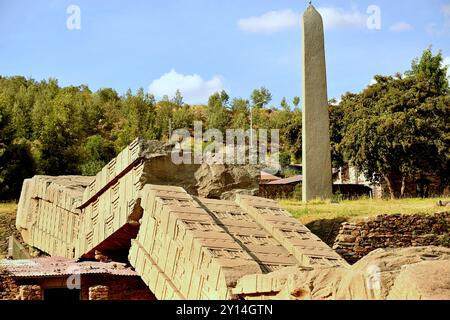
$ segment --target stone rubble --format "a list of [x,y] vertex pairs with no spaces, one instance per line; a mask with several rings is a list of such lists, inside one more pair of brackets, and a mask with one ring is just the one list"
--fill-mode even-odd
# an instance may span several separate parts
[[431,216],[418,214],[414,215],[381,215],[374,218],[363,221],[351,223],[343,223],[334,244],[333,249],[343,257],[350,263],[354,263],[374,250],[380,248],[397,248],[427,246],[443,246],[450,247],[450,212],[442,212]]

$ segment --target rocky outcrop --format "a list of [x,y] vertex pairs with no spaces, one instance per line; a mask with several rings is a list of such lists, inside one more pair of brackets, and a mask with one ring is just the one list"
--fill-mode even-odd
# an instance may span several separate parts
[[251,189],[253,190],[247,189],[236,189],[231,191],[230,191],[222,193],[222,194],[220,197],[221,200],[227,200],[232,201],[236,200],[236,199],[238,195],[257,196],[258,194],[258,189]]
[[[342,267],[288,268],[272,273],[260,276],[259,282],[277,284],[269,293],[260,292],[267,298],[289,300],[385,300],[446,299],[450,300],[450,249],[437,247],[416,247],[418,248],[395,249],[380,249],[373,252],[351,267]],[[245,292],[249,282],[249,277],[244,277],[239,281],[235,290]]]
[[402,268],[397,278],[396,278],[387,299],[398,300],[406,299],[411,300],[449,300],[450,283],[449,278],[449,261],[424,261],[411,265],[407,265]]
[[[367,256],[351,267],[351,268],[339,285],[339,289],[336,294],[336,299],[344,299],[351,300],[359,299],[368,300],[398,299],[402,300],[419,298],[426,299],[433,299],[432,295],[417,290],[426,289],[423,285],[423,278],[428,277],[431,287],[433,282],[440,281],[442,286],[446,287],[445,292],[439,294],[441,298],[450,299],[450,249],[446,248],[429,246],[430,247],[420,247],[400,249],[378,249]],[[412,297],[409,291],[398,290],[404,283],[405,277],[409,277],[409,285],[417,289]],[[412,268],[417,271],[413,274],[407,271]],[[428,266],[428,270],[421,269],[424,264]],[[417,273],[420,269],[425,273]],[[447,266],[442,271],[442,265]],[[443,273],[436,273],[437,269]]]
[[226,192],[225,198],[227,198],[228,192],[241,189],[250,190],[259,189],[260,170],[257,166],[249,165],[240,165],[212,164],[204,163],[195,174],[195,178],[197,182],[196,188],[199,196],[207,198],[221,199]]

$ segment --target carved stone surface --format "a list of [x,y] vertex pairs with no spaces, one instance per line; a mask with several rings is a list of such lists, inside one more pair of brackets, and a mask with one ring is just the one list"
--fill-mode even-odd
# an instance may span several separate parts
[[[147,185],[142,192],[141,205],[143,209],[142,224],[138,235],[131,248],[129,260],[158,299],[233,299],[237,293],[231,291],[243,276],[263,274],[289,267],[305,265],[346,266],[346,262],[273,201],[261,198],[238,195],[235,202],[191,197],[182,188]],[[258,288],[254,287],[254,294],[259,293]]]

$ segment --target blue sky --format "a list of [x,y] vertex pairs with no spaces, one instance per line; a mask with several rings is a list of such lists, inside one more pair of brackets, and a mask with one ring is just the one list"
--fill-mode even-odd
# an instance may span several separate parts
[[[86,84],[93,90],[105,87],[112,87],[122,94],[129,88],[135,90],[142,87],[158,96],[172,94],[179,87],[189,103],[206,102],[207,96],[216,90],[225,89],[234,97],[249,97],[254,88],[265,86],[272,92],[275,106],[284,96],[290,99],[301,94],[301,35],[300,14],[307,6],[307,0],[178,0],[150,1],[72,0],[68,1],[44,0],[0,0],[0,76],[22,75],[39,80],[54,77],[64,86]],[[339,0],[316,0],[312,2],[323,15],[326,27],[326,41],[329,97],[338,98],[347,91],[357,92],[369,84],[374,74],[393,74],[408,69],[412,60],[431,44],[436,52],[440,48],[450,64],[450,0],[368,0],[357,1]],[[368,29],[367,19],[373,16],[374,11],[366,12],[373,4],[380,9],[381,29]],[[74,26],[78,20],[71,10],[67,11],[72,4],[80,9],[80,29],[68,29],[67,23]]]

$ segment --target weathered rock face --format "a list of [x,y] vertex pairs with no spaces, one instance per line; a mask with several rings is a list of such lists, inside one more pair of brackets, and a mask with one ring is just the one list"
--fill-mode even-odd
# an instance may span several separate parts
[[225,192],[242,189],[249,190],[254,190],[259,188],[260,171],[258,167],[250,165],[235,166],[204,163],[195,174],[195,178],[197,182],[196,188],[199,196],[207,198],[221,199]]
[[449,262],[440,260],[441,261],[425,261],[402,267],[399,276],[396,278],[388,296],[388,299],[395,300],[402,300],[406,299],[411,300],[449,300],[450,285],[449,268]]
[[[147,141],[143,139],[137,139],[115,159],[102,170],[96,177],[98,186],[91,188],[97,192],[107,185],[107,183],[121,174],[130,170],[131,167],[138,167],[141,161],[142,167],[138,174],[140,175],[139,182],[141,186],[148,184],[174,186],[183,187],[189,194],[209,198],[221,198],[223,193],[238,190],[252,190],[251,195],[256,193],[252,191],[259,188],[260,172],[260,167],[248,164],[244,165],[212,164],[205,162],[201,165],[197,164],[177,164],[172,161],[173,144],[156,141]],[[94,196],[95,192],[89,192],[89,195],[85,195],[85,200],[90,196]],[[109,172],[112,167],[116,168],[113,174]]]
[[140,180],[142,185],[148,184],[165,185],[174,185],[186,189],[189,193],[197,195],[195,173],[201,166],[197,164],[182,164],[178,165],[173,162],[171,153],[173,149],[174,145],[169,143],[165,144],[158,141],[150,141],[140,140],[141,146],[140,157],[144,158],[144,166],[141,178]]
[[[429,294],[424,291],[422,295],[421,290],[427,290],[433,287],[433,282],[440,281],[446,289],[445,292],[440,293],[441,298],[450,299],[450,248],[431,247],[421,247],[401,249],[380,249],[373,252],[354,265],[342,280],[336,295],[336,299],[399,299],[432,298]],[[410,288],[416,287],[413,297],[408,291],[399,290],[405,283],[405,279],[408,279]],[[423,286],[423,281],[424,277],[428,279],[430,286]],[[422,267],[425,261],[429,269],[427,270]],[[441,273],[435,273],[438,269]],[[410,272],[411,269],[416,272]],[[426,273],[420,273],[421,270]],[[447,267],[442,268],[443,265]]]
[[258,189],[251,189],[253,190],[245,189],[236,189],[234,190],[222,193],[221,197],[221,200],[224,200],[235,201],[238,195],[241,195],[254,196],[258,195]]
[[173,144],[165,144],[158,141],[146,141],[142,139],[138,139],[136,143],[140,145],[139,158],[144,159],[144,166],[140,180],[142,186],[147,184],[175,186],[181,187],[191,194],[207,198],[213,198],[220,199],[225,192],[232,192],[243,193],[242,189],[252,192],[243,192],[246,194],[256,195],[254,190],[259,188],[260,172],[260,168],[255,165],[248,165],[209,164],[205,161],[202,165],[196,164],[175,164],[172,159]]
[[274,295],[274,299],[355,300],[381,300],[398,299],[402,300],[415,299],[450,299],[450,249],[438,247],[417,247],[402,249],[380,249],[373,252],[351,267],[339,267],[331,268],[323,267],[311,269],[286,269],[263,276],[273,279],[280,284],[278,294]]

